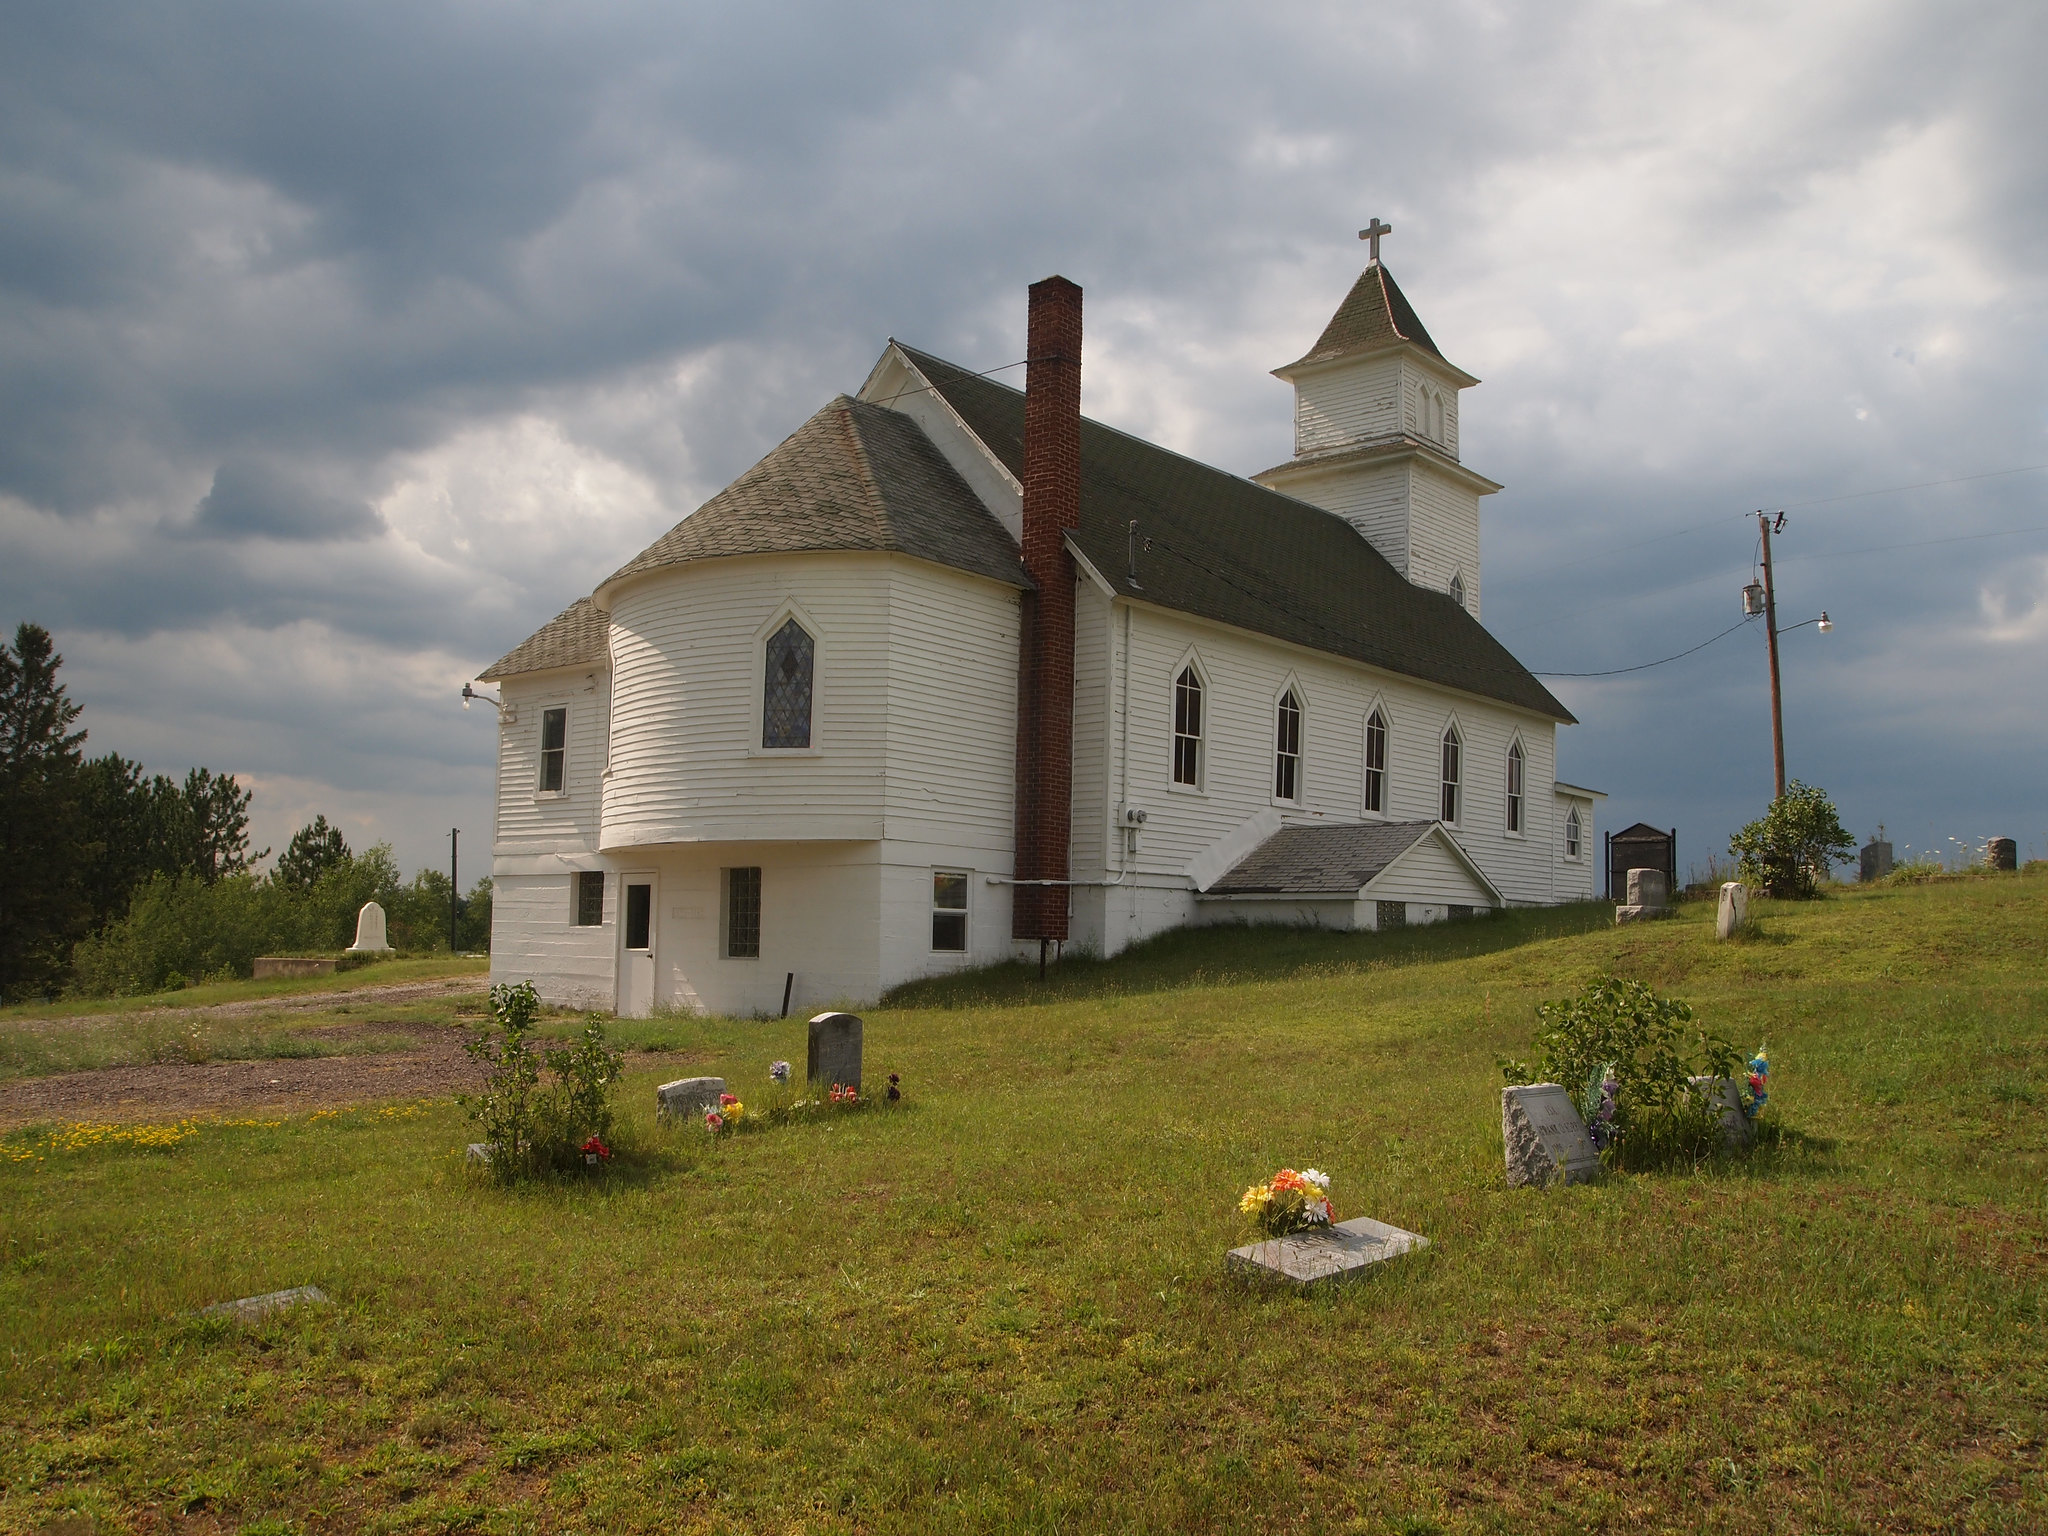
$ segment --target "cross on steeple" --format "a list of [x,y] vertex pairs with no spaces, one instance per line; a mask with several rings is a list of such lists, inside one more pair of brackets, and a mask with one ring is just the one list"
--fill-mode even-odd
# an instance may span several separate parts
[[1369,260],[1376,264],[1380,258],[1379,245],[1381,237],[1392,232],[1393,226],[1381,222],[1375,215],[1370,225],[1359,232],[1359,238],[1368,242],[1369,248]]

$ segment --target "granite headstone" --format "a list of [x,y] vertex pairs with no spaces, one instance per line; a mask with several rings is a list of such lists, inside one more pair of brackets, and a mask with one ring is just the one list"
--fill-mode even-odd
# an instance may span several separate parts
[[1744,1111],[1739,1086],[1734,1079],[1696,1076],[1690,1079],[1694,1087],[1704,1092],[1716,1110],[1721,1125],[1724,1146],[1731,1151],[1748,1147],[1754,1139],[1754,1123]]
[[664,1083],[657,1090],[657,1119],[661,1120],[699,1118],[707,1111],[718,1107],[721,1095],[726,1091],[726,1081],[721,1077],[697,1077]]
[[1545,1083],[1507,1087],[1502,1090],[1502,1126],[1509,1186],[1567,1184],[1588,1181],[1600,1171],[1600,1160],[1584,1121],[1565,1088],[1557,1084]]
[[859,1089],[862,1080],[863,1024],[857,1015],[828,1011],[809,1020],[807,1078],[811,1084],[822,1089],[838,1086]]
[[1636,867],[1627,871],[1627,903],[1616,908],[1615,920],[1617,924],[1661,918],[1673,915],[1669,899],[1669,884],[1664,871],[1656,868]]

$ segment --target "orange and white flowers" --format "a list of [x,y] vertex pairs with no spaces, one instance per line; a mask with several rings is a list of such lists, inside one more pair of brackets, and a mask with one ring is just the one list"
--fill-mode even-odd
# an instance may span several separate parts
[[1284,1167],[1268,1182],[1252,1185],[1241,1198],[1239,1207],[1266,1236],[1278,1236],[1332,1223],[1332,1206],[1328,1195],[1329,1175],[1313,1168],[1299,1171]]

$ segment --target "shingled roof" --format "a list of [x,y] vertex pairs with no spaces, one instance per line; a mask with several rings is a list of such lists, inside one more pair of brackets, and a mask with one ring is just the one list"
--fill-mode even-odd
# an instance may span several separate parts
[[[1330,512],[1083,418],[1081,523],[1073,540],[1099,571],[1132,597],[1505,703],[1566,723],[1574,717],[1449,594],[1413,586],[1351,526]],[[1023,393],[905,346],[901,349],[1009,472],[1023,480]],[[1136,519],[1140,538],[1151,542],[1137,556],[1138,590],[1126,587],[1128,524]]]
[[1308,354],[1276,372],[1380,350],[1406,341],[1442,360],[1441,354],[1390,273],[1376,261],[1365,269]]
[[1418,821],[1289,827],[1275,834],[1209,887],[1205,894],[1213,896],[1268,894],[1303,895],[1353,895],[1431,832],[1436,822]]
[[491,681],[537,671],[599,664],[608,660],[608,620],[590,598],[580,598],[529,638],[478,675],[478,680]]
[[1028,589],[1015,542],[918,426],[903,414],[840,395],[821,409],[767,456],[610,577],[603,585],[682,562],[742,555],[823,551],[894,551]]

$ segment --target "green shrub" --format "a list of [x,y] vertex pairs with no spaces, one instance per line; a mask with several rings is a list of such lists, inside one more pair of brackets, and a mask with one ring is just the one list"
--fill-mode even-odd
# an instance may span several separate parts
[[1813,899],[1819,895],[1819,884],[1828,876],[1832,863],[1854,854],[1857,846],[1841,824],[1836,809],[1825,791],[1794,779],[1763,817],[1748,824],[1731,838],[1730,851],[1738,859],[1743,879],[1773,897],[1783,899]]
[[1570,1091],[1590,1127],[1602,1124],[1603,1084],[1611,1084],[1611,1114],[1605,1118],[1610,1144],[1604,1156],[1617,1167],[1639,1168],[1708,1153],[1720,1144],[1721,1131],[1716,1106],[1690,1081],[1694,1076],[1733,1077],[1742,1059],[1731,1043],[1694,1026],[1688,1004],[1659,996],[1643,983],[1610,977],[1591,983],[1575,1000],[1540,1005],[1536,1073],[1523,1062],[1503,1058],[1499,1064],[1509,1084],[1553,1080]]
[[[516,1182],[550,1169],[579,1165],[585,1141],[610,1135],[614,1121],[613,1094],[623,1066],[623,1054],[607,1046],[603,1025],[589,1018],[574,1045],[536,1049],[531,1036],[542,1006],[532,982],[494,985],[490,994],[491,1016],[464,1048],[486,1070],[483,1094],[457,1096],[491,1148],[490,1171],[502,1183]],[[543,1067],[553,1080],[542,1083]]]

